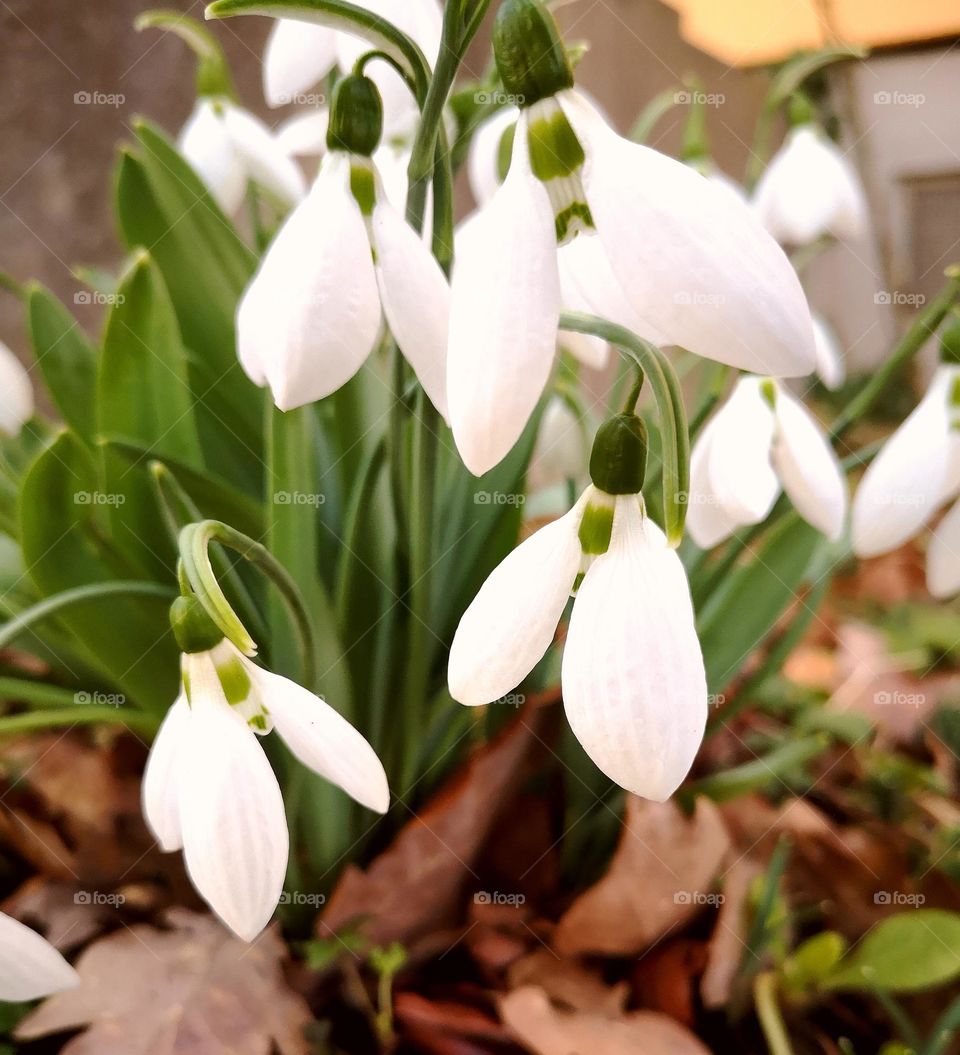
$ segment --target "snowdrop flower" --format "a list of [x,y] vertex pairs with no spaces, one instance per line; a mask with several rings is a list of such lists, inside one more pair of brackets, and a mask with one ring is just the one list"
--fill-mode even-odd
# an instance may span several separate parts
[[76,972],[51,945],[35,932],[7,915],[0,913],[0,1001],[12,1003],[30,1001],[72,988],[79,984],[79,977]]
[[143,808],[147,823],[164,852],[183,851],[187,871],[196,889],[225,924],[243,940],[252,941],[267,924],[280,898],[288,861],[289,837],[281,790],[258,739],[275,729],[298,761],[338,786],[367,808],[383,813],[389,806],[389,793],[384,769],[371,746],[334,708],[298,684],[256,666],[215,628],[196,599],[181,597],[171,609],[171,622],[182,651],[182,692],[167,714],[150,752],[142,788]]
[[0,341],[0,433],[15,437],[32,415],[34,408],[34,397],[28,372],[13,353],[4,343]]
[[572,590],[576,591],[562,662],[562,685],[565,710],[572,730],[596,765],[612,780],[633,793],[656,800],[666,800],[686,776],[701,742],[707,711],[707,686],[688,585],[682,565],[660,529],[646,516],[641,493],[647,445],[640,418],[624,414],[609,421],[599,430],[590,461],[592,483],[572,510],[526,539],[489,576],[460,622],[451,649],[448,674],[451,695],[465,705],[487,705],[513,690],[547,652]]
[[286,204],[293,204],[303,199],[306,189],[303,174],[268,127],[255,116],[223,96],[201,96],[180,135],[179,147],[182,154],[204,181],[225,213],[233,214],[241,204],[249,181],[259,184]]
[[[292,19],[277,19],[274,24],[266,46],[263,65],[264,93],[268,105],[275,107],[306,100],[310,91],[336,67],[348,72],[362,54],[371,50],[371,43],[353,34],[324,26]],[[357,0],[358,5],[391,23],[406,34],[418,45],[431,65],[435,63],[439,50],[442,31],[442,10],[437,0]],[[386,63],[378,62],[371,66],[370,75],[380,90],[384,105],[384,123],[388,135],[408,133],[416,123],[417,108],[409,90],[397,72]]]
[[[940,365],[922,401],[890,438],[867,469],[854,498],[852,516],[854,552],[861,557],[875,556],[895,549],[917,534],[942,506],[954,500],[960,491],[960,364],[953,358]],[[960,591],[960,503],[956,504],[937,525],[927,552],[927,585],[933,596],[948,597]],[[950,350],[945,338],[944,351]]]
[[237,321],[239,358],[244,369],[256,384],[269,384],[276,404],[283,411],[324,398],[353,377],[373,350],[380,334],[382,315],[438,412],[446,416],[445,368],[449,290],[443,272],[422,241],[388,199],[372,155],[381,137],[381,111],[376,86],[364,76],[350,76],[338,82],[328,130],[328,149],[314,185],[305,201],[290,215],[267,252],[239,307]]
[[584,479],[589,455],[589,444],[585,424],[578,416],[567,399],[561,395],[554,395],[545,407],[532,454],[527,476],[528,489],[532,494],[557,485]]
[[574,86],[571,70],[555,25],[538,0],[504,0],[494,26],[494,47],[505,91],[523,101],[506,180],[479,213],[453,270],[447,390],[454,436],[465,465],[478,476],[499,462],[516,442],[545,387],[553,365],[561,294],[556,248],[577,236],[596,240],[634,313],[667,342],[746,369],[786,376],[808,374],[813,367],[813,338],[809,312],[798,280],[781,249],[746,207],[740,207],[688,166],[618,136]]
[[520,111],[516,106],[505,106],[479,125],[471,141],[467,159],[467,169],[468,179],[473,196],[478,205],[485,205],[493,198],[502,183],[509,165],[514,133]]
[[847,497],[845,480],[837,458],[817,422],[788,390],[771,378],[743,377],[727,402],[706,426],[695,444],[691,459],[691,490],[686,525],[693,540],[705,550],[730,537],[739,527],[760,523],[766,518],[782,489],[786,492],[800,516],[833,541],[842,534],[846,513]]
[[846,372],[842,350],[836,334],[822,317],[815,313],[812,315],[815,341],[816,361],[816,372],[825,387],[832,391],[837,389],[844,383]]
[[782,244],[805,245],[827,235],[850,240],[862,237],[867,229],[867,206],[864,192],[856,171],[832,140],[811,123],[803,123],[789,132],[785,143],[760,178],[754,195],[754,207],[763,224]]

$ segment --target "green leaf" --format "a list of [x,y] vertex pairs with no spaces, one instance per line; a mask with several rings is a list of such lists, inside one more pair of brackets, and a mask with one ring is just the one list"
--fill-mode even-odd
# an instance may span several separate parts
[[[102,508],[88,498],[99,491],[96,466],[91,454],[72,433],[64,431],[41,452],[25,477],[20,498],[19,511],[24,564],[42,596],[49,597],[73,588],[130,578],[128,564],[111,541],[102,518]],[[55,623],[69,635],[86,666],[142,707],[159,712],[169,706],[175,696],[179,677],[177,653],[167,621],[167,603],[159,598],[117,598],[108,606],[98,602],[59,613]],[[72,672],[82,684],[84,671]]]
[[869,991],[878,988],[893,992],[915,992],[946,984],[960,976],[960,914],[936,909],[918,909],[888,917],[875,926],[865,936],[822,982],[823,987],[832,990],[856,990]]
[[192,464],[200,464],[200,453],[184,352],[177,320],[160,272],[147,253],[140,251],[121,281],[115,303],[107,320],[97,387],[98,431],[102,436],[140,443],[156,455],[165,455]]
[[741,669],[747,657],[766,637],[795,598],[824,536],[793,512],[770,531],[755,555],[729,572],[718,587],[701,606],[698,615],[698,629],[705,661],[709,691],[715,693],[722,689]]
[[865,49],[851,45],[835,45],[810,53],[801,54],[785,63],[774,77],[765,105],[771,109],[775,109],[784,103],[810,76],[829,65],[839,62],[865,58],[867,54]]
[[785,984],[793,991],[800,993],[818,984],[832,972],[843,956],[848,946],[847,940],[839,933],[832,931],[825,931],[815,935],[803,943],[790,955],[786,958],[782,966]]
[[25,288],[28,327],[34,355],[48,391],[64,420],[84,441],[92,442],[96,425],[96,350],[78,323],[56,297],[38,283],[31,283]]

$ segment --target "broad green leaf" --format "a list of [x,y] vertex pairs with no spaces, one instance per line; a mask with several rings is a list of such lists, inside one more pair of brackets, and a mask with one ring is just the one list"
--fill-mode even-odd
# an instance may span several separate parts
[[822,982],[823,987],[834,990],[849,989],[868,991],[878,988],[893,992],[914,992],[946,984],[960,976],[960,914],[936,909],[918,909],[889,916],[871,929],[863,938]]
[[717,693],[739,672],[748,656],[774,628],[778,620],[796,597],[818,548],[824,537],[793,512],[775,526],[745,562],[733,568],[712,594],[701,606],[698,615],[698,629],[704,656],[710,693]]
[[786,958],[782,966],[785,983],[791,989],[797,992],[802,992],[819,983],[835,969],[848,947],[848,941],[840,934],[833,931],[822,931],[804,942]]
[[[101,507],[89,497],[99,492],[94,458],[76,437],[65,430],[38,456],[24,480],[19,507],[24,565],[42,596],[49,597],[71,588],[131,577],[126,561],[110,542]],[[178,656],[167,621],[167,603],[159,599],[142,598],[137,600],[118,598],[111,605],[95,604],[69,610],[57,616],[57,625],[69,634],[84,662],[138,705],[157,712],[168,707],[176,693],[178,678]]]
[[26,287],[26,304],[29,333],[35,358],[48,391],[63,419],[84,441],[92,442],[96,427],[96,350],[74,317],[48,290],[35,282]]

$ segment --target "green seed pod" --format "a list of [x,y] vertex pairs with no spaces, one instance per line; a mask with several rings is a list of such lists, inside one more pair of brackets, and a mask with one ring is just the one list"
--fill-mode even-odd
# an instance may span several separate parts
[[353,154],[370,157],[381,141],[383,123],[383,110],[381,97],[374,81],[362,75],[352,74],[339,81],[335,88],[331,105],[327,137],[327,149],[345,151]]
[[951,365],[960,365],[960,320],[957,320],[942,331],[940,339],[940,362]]
[[498,70],[506,92],[515,97],[520,107],[527,107],[574,85],[573,73],[555,21],[540,0],[503,0],[496,17],[493,29],[493,46]]
[[225,636],[210,618],[200,601],[194,596],[180,596],[172,603],[169,614],[170,624],[181,652],[186,653],[195,653],[208,651],[217,645]]
[[646,425],[638,415],[624,413],[610,419],[601,426],[594,441],[590,459],[590,476],[595,486],[610,495],[637,494],[642,491],[645,475],[648,445]]

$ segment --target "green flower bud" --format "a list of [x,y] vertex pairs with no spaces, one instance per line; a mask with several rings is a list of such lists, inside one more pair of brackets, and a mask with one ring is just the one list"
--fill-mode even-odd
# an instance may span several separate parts
[[495,20],[493,30],[493,46],[498,70],[506,92],[516,97],[521,107],[527,107],[574,85],[573,73],[555,21],[540,0],[503,0]]
[[943,330],[940,337],[940,359],[942,363],[950,365],[960,365],[960,319]]
[[610,419],[601,426],[596,436],[590,458],[590,476],[595,486],[610,495],[637,494],[642,491],[645,476],[648,442],[646,426],[640,417],[631,413],[624,413]]
[[800,92],[796,92],[791,98],[788,108],[788,122],[791,127],[812,123],[815,119],[816,113],[813,103],[807,96]]
[[172,603],[169,614],[170,624],[181,652],[186,653],[195,653],[209,651],[224,639],[224,635],[211,619],[199,600],[193,596],[180,596]]
[[362,75],[354,74],[345,77],[338,82],[335,88],[331,105],[327,136],[327,145],[329,150],[339,150],[368,157],[375,151],[381,140],[383,124],[383,110],[381,97],[374,81]]

